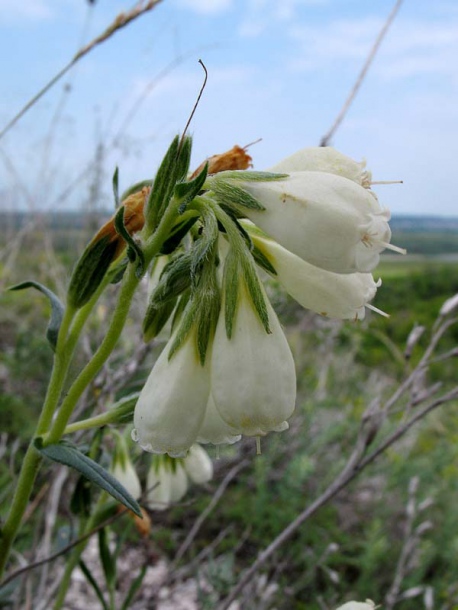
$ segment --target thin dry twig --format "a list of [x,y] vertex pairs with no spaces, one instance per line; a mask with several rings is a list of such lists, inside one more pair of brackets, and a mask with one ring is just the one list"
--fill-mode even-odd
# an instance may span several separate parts
[[72,549],[90,538],[99,531],[116,521],[123,515],[129,511],[129,509],[122,507],[119,511],[99,524],[94,529],[78,538],[73,541],[53,554],[47,557],[29,564],[21,568],[14,571],[5,577],[0,583],[0,588],[2,588],[10,582],[14,580],[23,574],[31,570],[53,561],[64,555]]
[[249,459],[244,459],[233,467],[228,473],[223,480],[214,494],[210,502],[204,511],[199,516],[179,549],[171,566],[171,572],[179,562],[189,548],[206,519],[219,502],[229,484],[241,470],[251,463]]
[[403,0],[397,0],[397,1],[388,17],[375,42],[370,52],[356,81],[351,90],[349,95],[333,124],[327,133],[322,138],[320,142],[320,146],[328,146],[331,139],[334,135],[344,118],[357,94],[376,55],[387,32],[398,12],[402,4]]
[[10,120],[0,133],[0,139],[14,126],[25,113],[67,73],[74,65],[94,48],[105,41],[118,31],[123,28],[142,15],[150,11],[163,0],[140,0],[133,8],[124,13],[120,13],[109,27],[97,37],[78,51],[68,64],[61,69],[39,92],[29,100],[25,106]]

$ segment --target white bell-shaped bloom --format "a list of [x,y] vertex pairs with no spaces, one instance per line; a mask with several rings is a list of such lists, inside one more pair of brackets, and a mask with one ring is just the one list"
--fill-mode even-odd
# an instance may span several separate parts
[[210,443],[215,445],[224,444],[232,444],[239,441],[241,439],[241,435],[237,433],[237,431],[225,423],[219,414],[212,395],[210,394],[204,419],[198,433],[197,442],[204,444]]
[[122,461],[117,459],[111,470],[111,474],[115,477],[134,499],[138,500],[141,495],[141,485],[137,473],[129,458]]
[[192,331],[183,344],[169,360],[169,354],[172,340],[167,344],[154,366],[141,392],[135,408],[133,438],[144,450],[154,453],[167,453],[173,457],[184,457],[190,447],[195,441],[204,418],[210,390],[209,358],[207,357],[205,367],[200,364],[194,335]]
[[222,419],[230,426],[248,436],[262,436],[271,431],[285,430],[288,426],[286,421],[294,411],[296,392],[296,377],[293,357],[282,329],[274,311],[266,297],[271,333],[267,334],[260,321],[246,292],[245,285],[240,284],[239,299],[231,340],[227,338],[223,308],[217,325],[212,353],[211,372],[211,391],[218,411]]
[[366,162],[357,162],[332,147],[308,147],[300,150],[284,159],[267,170],[276,173],[286,173],[302,171],[318,171],[330,173],[347,178],[366,188],[370,188],[371,178],[371,173],[365,169]]
[[365,308],[374,297],[381,281],[375,283],[372,274],[366,273],[339,274],[324,270],[310,264],[281,246],[275,241],[252,235],[253,242],[267,257],[277,272],[276,278],[283,286],[288,293],[302,306],[324,316],[341,319],[362,320],[365,316]]
[[187,455],[182,462],[187,475],[193,483],[202,484],[209,482],[213,477],[213,463],[207,452],[198,444],[191,445],[191,447]]
[[335,610],[374,610],[376,606],[372,600],[368,599],[364,602],[360,602],[350,601],[339,607]]
[[388,210],[382,210],[377,201],[367,190],[351,180],[334,174],[314,171],[294,172],[287,179],[273,182],[245,182],[242,187],[261,203],[266,209],[262,211],[253,209],[244,209],[244,213],[258,226],[287,249],[314,265],[338,273],[369,272],[378,264],[380,252],[387,247],[394,249],[389,243],[391,233],[388,223],[390,215]]
[[188,488],[188,481],[186,473],[180,459],[173,464],[165,460],[160,460],[158,464],[154,459],[152,465],[148,473],[146,485],[147,485],[146,504],[151,510],[165,510],[169,505],[179,501],[185,494]]

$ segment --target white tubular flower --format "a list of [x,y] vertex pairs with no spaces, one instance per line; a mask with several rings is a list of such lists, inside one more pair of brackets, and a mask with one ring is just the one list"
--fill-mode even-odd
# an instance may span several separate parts
[[251,235],[253,242],[269,260],[277,272],[276,278],[283,286],[288,293],[302,306],[324,316],[341,319],[362,320],[365,316],[365,308],[376,309],[368,304],[374,297],[378,288],[381,284],[381,279],[376,283],[370,273],[339,274],[324,270],[310,264],[284,248],[274,241],[262,238],[256,235]]
[[259,319],[245,290],[245,286],[241,284],[238,305],[231,340],[227,337],[223,310],[220,315],[215,334],[211,367],[211,391],[218,411],[222,419],[230,426],[248,436],[262,436],[271,431],[285,430],[288,426],[286,421],[294,411],[296,392],[296,379],[294,361],[287,341],[274,311],[266,297],[271,333],[267,334]]
[[188,488],[188,481],[186,473],[180,461],[178,461],[173,465],[167,461],[161,460],[159,464],[154,460],[147,476],[147,488],[146,505],[153,510],[165,510],[169,505],[179,501],[185,494]]
[[137,474],[130,459],[125,459],[122,464],[121,460],[116,461],[111,471],[112,474],[134,499],[138,500],[141,495],[141,485]]
[[209,482],[213,477],[213,464],[207,452],[198,444],[191,445],[191,447],[187,455],[183,461],[183,465],[186,472],[191,481],[197,484],[203,484]]
[[210,395],[208,402],[204,419],[199,431],[197,439],[198,443],[206,444],[210,443],[214,445],[225,444],[232,444],[241,440],[241,435],[237,433],[237,431],[225,423],[219,414],[212,395]]
[[288,179],[271,182],[245,182],[242,187],[266,208],[262,211],[253,209],[244,210],[245,214],[264,231],[289,250],[310,263],[327,270],[339,273],[369,272],[378,264],[380,252],[386,248],[401,250],[389,244],[391,233],[388,223],[390,212],[380,207],[377,201],[367,190],[351,180],[334,174],[314,171],[304,171],[290,174]]
[[371,173],[365,169],[366,161],[357,162],[331,147],[307,147],[293,154],[271,167],[268,171],[279,173],[286,173],[302,171],[318,171],[325,172],[341,176],[351,180],[366,188],[370,188],[371,180]]
[[144,450],[154,453],[167,453],[173,457],[184,457],[190,447],[195,441],[204,418],[210,390],[209,357],[204,367],[200,363],[193,332],[192,331],[183,344],[169,360],[169,352],[173,338],[168,343],[155,364],[139,397],[134,414],[134,429],[132,436]]
[[339,607],[335,610],[373,610],[376,608],[375,604],[372,600],[368,599],[364,602],[360,602],[350,601]]

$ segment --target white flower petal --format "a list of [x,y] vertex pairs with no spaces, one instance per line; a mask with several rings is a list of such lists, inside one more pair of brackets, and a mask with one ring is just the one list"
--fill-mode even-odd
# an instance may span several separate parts
[[290,349],[275,313],[267,300],[271,333],[267,334],[256,314],[243,286],[241,286],[237,313],[235,318],[232,339],[227,338],[223,312],[220,316],[215,335],[212,357],[211,374],[211,390],[218,411],[223,420],[230,426],[249,436],[260,436],[277,429],[291,416],[294,410],[296,391],[296,381],[294,361]]
[[329,173],[310,171],[291,173],[289,179],[273,182],[245,182],[243,188],[256,198],[266,209],[262,211],[251,209],[243,211],[255,224],[286,248],[313,265],[338,273],[369,272],[378,264],[380,252],[389,246],[391,232],[388,224],[389,212],[381,209],[376,199],[364,188],[349,179]]
[[181,463],[177,462],[172,470],[171,465],[163,463],[156,465],[154,462],[147,475],[147,491],[146,504],[150,509],[157,510],[164,510],[171,504],[179,501],[186,493],[188,486],[188,482],[186,473]]
[[366,188],[370,187],[371,173],[365,170],[365,162],[357,162],[331,147],[307,147],[291,155],[267,170],[278,173],[286,173],[304,171],[318,171],[330,173],[347,178]]
[[202,484],[210,481],[213,477],[213,463],[207,452],[198,444],[193,444],[190,449],[187,456],[184,458],[183,463],[185,470],[191,481],[197,484]]
[[232,428],[223,421],[217,409],[212,395],[210,394],[204,419],[198,434],[197,442],[204,444],[211,443],[215,445],[224,444],[232,444],[241,440],[241,436],[236,430]]
[[144,450],[154,453],[167,453],[173,457],[184,457],[190,447],[195,441],[204,418],[210,390],[209,357],[204,367],[200,363],[196,348],[193,334],[192,333],[169,361],[168,357],[171,343],[169,342],[159,357],[140,395],[135,409],[133,438],[139,443]]
[[271,240],[252,235],[252,239],[255,245],[266,255],[277,271],[277,276],[272,276],[279,281],[290,295],[304,307],[325,316],[341,319],[362,320],[365,316],[365,307],[374,297],[381,282],[376,283],[370,273],[339,274],[324,270],[310,264]]

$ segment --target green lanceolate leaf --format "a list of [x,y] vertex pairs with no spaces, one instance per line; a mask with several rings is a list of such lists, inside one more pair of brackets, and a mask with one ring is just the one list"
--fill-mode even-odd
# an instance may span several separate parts
[[127,255],[130,261],[137,263],[135,272],[138,278],[143,275],[145,267],[145,260],[143,251],[128,232],[124,224],[124,206],[121,206],[116,214],[114,224],[115,222],[115,228],[118,234],[123,238],[127,245]]
[[170,146],[161,163],[154,180],[154,187],[151,191],[145,206],[145,221],[152,231],[155,229],[162,214],[163,210],[168,203],[172,194],[176,181],[179,141],[179,136],[175,136]]
[[95,593],[101,604],[102,610],[110,610],[110,609],[97,582],[96,578],[92,574],[92,573],[86,563],[80,558],[79,566],[84,575],[94,590]]
[[136,594],[140,588],[142,583],[145,576],[148,565],[144,565],[140,570],[138,575],[132,582],[120,610],[128,610],[131,608],[131,604]]
[[121,503],[136,514],[141,517],[141,511],[137,502],[114,477],[97,463],[78,450],[76,447],[65,441],[44,446],[41,437],[34,440],[34,447],[43,455],[49,459],[58,463],[66,465],[74,469],[98,486],[104,490]]
[[250,182],[260,182],[277,181],[282,180],[288,178],[289,174],[281,173],[277,173],[257,171],[246,171],[238,170],[234,171],[228,170],[230,171],[226,171],[218,173],[218,177],[224,179],[230,179],[239,181]]
[[203,225],[201,233],[199,237],[194,243],[191,253],[191,276],[193,285],[195,285],[198,271],[204,262],[210,258],[210,254],[214,249],[219,236],[218,223],[214,214],[210,211],[204,213],[202,217]]
[[224,289],[225,321],[226,333],[229,340],[232,336],[233,324],[236,312],[239,295],[239,277],[240,269],[237,255],[234,252],[230,251],[225,260],[224,273],[223,279]]
[[71,276],[68,292],[68,301],[70,305],[77,309],[81,308],[87,303],[97,290],[103,280],[105,275],[115,256],[117,245],[115,240],[112,241],[109,234],[97,240],[89,243],[76,265]]
[[195,216],[182,221],[178,223],[174,226],[170,235],[164,242],[160,250],[160,254],[170,254],[176,250],[184,236],[186,235],[197,220],[199,216]]
[[209,345],[214,336],[217,323],[221,307],[221,295],[214,264],[209,263],[204,270],[199,288],[196,292],[195,297],[198,303],[196,325],[197,331],[196,336],[198,352],[202,366],[205,364],[206,356]]
[[258,248],[254,246],[251,252],[254,259],[257,264],[271,275],[277,275],[277,272],[275,268],[264,253]]
[[191,283],[192,252],[187,252],[177,256],[169,263],[165,267],[158,283],[151,295],[150,304],[154,309],[162,305],[170,299],[174,299],[190,287]]
[[115,202],[115,208],[118,208],[120,203],[119,194],[119,169],[120,168],[116,167],[113,176],[112,181],[113,191]]
[[208,163],[206,163],[204,167],[198,175],[191,181],[178,183],[175,187],[174,191],[174,195],[176,199],[186,204],[194,199],[201,191],[207,177],[208,167]]
[[116,559],[111,553],[109,547],[106,528],[103,528],[98,531],[99,554],[108,589],[110,590],[114,587],[116,579]]
[[235,181],[226,181],[219,179],[219,173],[216,177],[211,179],[210,188],[219,204],[231,207],[236,209],[244,208],[261,211],[265,210],[264,206],[250,194],[241,187],[236,184]]
[[57,296],[50,290],[38,282],[32,281],[26,281],[9,288],[9,290],[20,290],[32,287],[38,290],[47,296],[51,304],[51,316],[46,333],[46,337],[54,351],[57,343],[58,335],[64,312],[64,306]]
[[168,321],[174,310],[176,305],[177,299],[166,300],[164,304],[156,306],[150,303],[148,307],[142,324],[143,338],[144,342],[146,343],[157,337],[160,332]]
[[185,136],[180,142],[178,149],[178,154],[175,172],[174,180],[174,184],[181,181],[185,179],[189,170],[191,156],[192,146],[192,136]]
[[266,333],[271,333],[267,308],[266,304],[266,300],[260,281],[253,263],[252,259],[247,256],[244,256],[241,261],[244,279],[250,296],[255,309],[260,320],[265,329]]

